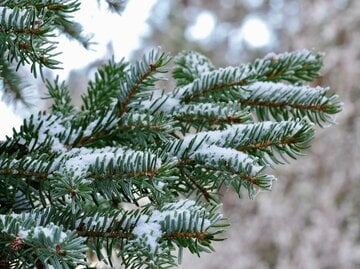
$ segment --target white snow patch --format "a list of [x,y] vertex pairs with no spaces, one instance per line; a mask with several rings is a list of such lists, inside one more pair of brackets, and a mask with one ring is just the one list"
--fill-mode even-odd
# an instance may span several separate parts
[[324,104],[329,100],[324,94],[330,89],[318,86],[314,87],[306,86],[296,86],[282,83],[264,82],[257,82],[243,88],[246,90],[243,94],[243,98],[251,100],[266,101],[274,102],[278,103],[285,102],[290,105],[294,104],[315,105],[319,105]]
[[194,231],[201,232],[206,230],[211,225],[211,221],[208,219],[204,219],[204,221],[199,221],[195,224],[191,217],[195,213],[201,213],[204,209],[200,206],[196,205],[195,201],[189,200],[181,200],[173,203],[169,203],[165,205],[162,211],[157,210],[153,211],[152,216],[141,216],[136,225],[132,233],[137,237],[133,240],[133,242],[146,247],[153,253],[158,249],[158,242],[162,235],[165,231],[162,230],[162,226],[167,220],[178,222],[178,216],[181,215],[182,217],[182,222],[186,223],[181,225],[184,227],[184,231]]
[[270,53],[267,53],[263,59],[265,60],[269,60],[274,61],[278,60],[278,55],[273,52],[268,52]]
[[19,230],[18,235],[20,238],[25,239],[27,236],[28,238],[29,232],[29,230],[21,230],[23,229]]
[[[55,229],[60,227],[52,223],[50,223],[50,224],[44,227],[42,226],[38,226],[34,228],[32,232],[27,233],[28,237],[29,235],[33,238],[38,238],[42,233],[46,238],[53,239],[54,237]],[[62,244],[67,237],[67,235],[65,232],[61,231],[59,240],[60,241],[56,242]]]
[[179,99],[171,97],[168,95],[163,95],[159,97],[154,97],[150,100],[142,101],[141,104],[144,109],[147,109],[151,111],[160,111],[168,113],[172,113],[173,111],[178,109],[181,105]]
[[163,190],[163,189],[166,185],[167,184],[162,181],[158,181],[156,184],[156,186],[159,190]]
[[[96,126],[99,126],[107,124],[110,120],[111,116],[113,116],[113,111],[108,111],[106,115],[105,116],[90,123],[86,128],[83,133],[83,136],[87,137],[92,135],[94,130]],[[116,120],[114,120],[108,127],[107,125],[107,129],[110,129],[114,127],[118,121]]]
[[199,157],[205,161],[209,165],[220,163],[221,161],[225,161],[229,165],[236,171],[240,172],[240,168],[244,167],[251,164],[251,175],[256,175],[259,171],[263,169],[263,166],[256,165],[255,161],[258,160],[245,153],[243,153],[231,148],[225,148],[213,145],[206,147],[202,147],[198,150],[195,151],[192,157],[195,158]]
[[179,109],[175,112],[178,114],[183,113],[194,115],[204,114],[209,115],[221,112],[219,105],[211,103],[199,103],[201,104],[191,105],[184,105]]
[[162,234],[161,227],[162,226],[158,223],[153,221],[146,221],[146,217],[144,218],[140,218],[136,226],[133,231],[133,234],[137,237],[136,240],[141,244],[142,242],[140,241],[145,240],[145,246],[149,248],[152,253],[155,253],[155,251],[158,245],[158,241]]
[[[60,172],[70,171],[74,173],[74,177],[85,177],[87,172],[91,166],[96,164],[97,160],[103,163],[105,167],[111,162],[109,161],[114,161],[114,163],[121,158],[125,158],[127,161],[126,167],[121,168],[129,171],[126,172],[133,172],[137,167],[141,167],[141,164],[138,163],[147,158],[143,158],[147,155],[151,155],[152,158],[155,158],[155,155],[148,152],[135,151],[133,150],[114,147],[106,147],[99,149],[92,149],[86,148],[80,147],[82,148],[74,148],[59,157],[55,161],[52,166],[52,170],[56,170],[59,165],[58,170]],[[156,169],[160,167],[162,163],[161,159],[157,159],[154,168]],[[64,163],[62,161],[65,159]]]
[[23,11],[19,10],[19,15],[18,17],[14,17],[14,9],[5,7],[0,7],[0,21],[4,21],[5,25],[1,25],[6,28],[10,28],[14,27],[14,26],[18,28],[22,27],[23,23],[22,21],[25,16],[26,18],[26,13]]

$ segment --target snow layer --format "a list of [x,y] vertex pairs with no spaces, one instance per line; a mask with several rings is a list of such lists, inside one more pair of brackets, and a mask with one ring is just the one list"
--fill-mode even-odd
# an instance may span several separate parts
[[[52,164],[52,170],[64,173],[67,171],[71,171],[75,177],[81,177],[85,178],[90,167],[95,166],[98,161],[106,168],[110,162],[116,163],[120,160],[126,160],[126,164],[119,168],[126,172],[138,172],[137,170],[143,167],[143,162],[148,160],[148,156],[152,159],[156,158],[155,154],[152,154],[148,152],[136,151],[129,149],[124,149],[116,147],[106,147],[99,149],[82,148],[74,148],[58,157]],[[152,168],[156,169],[160,167],[162,163],[160,159],[156,159],[156,162],[153,167],[144,167],[147,168]]]
[[[168,232],[167,224],[172,223],[176,227],[178,224],[180,214],[181,216],[181,222],[182,232],[202,232],[209,228],[212,223],[210,219],[205,218],[204,221],[200,221],[194,222],[194,215],[198,215],[202,217],[204,209],[196,204],[195,201],[189,200],[180,200],[173,203],[169,203],[164,206],[161,211],[156,209],[150,216],[141,216],[136,225],[132,233],[137,237],[131,242],[147,248],[150,252],[155,253],[160,250],[158,249],[159,245],[159,240],[163,234],[163,233]],[[172,231],[176,233],[180,231]]]

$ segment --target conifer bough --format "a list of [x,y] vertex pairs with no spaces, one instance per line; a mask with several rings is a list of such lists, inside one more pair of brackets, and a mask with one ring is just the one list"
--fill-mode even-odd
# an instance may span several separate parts
[[[80,9],[80,0],[0,0],[0,73],[2,90],[7,100],[14,100],[29,104],[26,94],[32,87],[25,79],[16,72],[22,66],[29,65],[31,72],[35,77],[39,74],[43,77],[43,68],[58,69],[62,67],[57,57],[61,53],[57,48],[57,42],[56,37],[61,34],[78,41],[83,47],[88,48],[90,44],[90,37],[83,34],[83,30],[81,25],[73,20],[73,13]],[[121,13],[125,4],[125,0],[105,0],[110,10],[117,13]]]
[[172,73],[176,85],[174,89],[160,90],[157,85],[164,77],[171,57],[159,50],[153,50],[135,63],[111,61],[98,70],[94,80],[89,83],[81,108],[73,107],[67,85],[56,80],[47,82],[49,96],[54,100],[50,112],[42,112],[25,119],[20,129],[0,144],[0,264],[5,268],[93,268],[93,258],[113,266],[115,262],[121,262],[125,268],[168,268],[179,263],[184,248],[195,254],[213,251],[212,242],[223,239],[222,233],[228,224],[220,212],[219,192],[224,185],[230,187],[240,195],[245,190],[252,199],[259,191],[271,190],[275,177],[266,173],[276,164],[283,164],[290,158],[296,158],[309,148],[316,126],[327,126],[334,123],[334,115],[342,109],[337,95],[327,93],[330,89],[319,86],[313,87],[307,83],[318,77],[322,62],[322,55],[305,50],[268,56],[250,63],[234,67],[216,68],[206,57],[195,52],[183,52],[176,56]]

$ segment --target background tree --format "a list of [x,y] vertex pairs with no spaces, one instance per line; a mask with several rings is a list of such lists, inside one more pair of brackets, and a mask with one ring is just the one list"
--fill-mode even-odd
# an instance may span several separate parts
[[[189,258],[185,260],[184,268],[191,266],[202,268],[218,268],[222,266],[230,268],[358,268],[360,263],[359,250],[359,219],[357,215],[359,208],[358,194],[359,188],[359,171],[356,161],[359,156],[358,134],[359,108],[358,92],[359,62],[357,46],[360,34],[357,26],[360,18],[358,1],[277,1],[231,1],[230,8],[211,1],[202,1],[188,0],[175,8],[162,8],[163,16],[152,16],[154,26],[153,35],[148,37],[149,44],[159,44],[168,49],[177,41],[173,41],[167,48],[168,37],[165,32],[173,33],[170,40],[178,40],[178,50],[181,46],[198,47],[213,59],[216,64],[224,65],[233,64],[237,57],[222,57],[234,49],[236,54],[245,61],[253,60],[259,53],[267,53],[271,51],[285,51],[303,48],[313,48],[325,52],[325,67],[313,85],[329,85],[340,93],[345,104],[344,112],[337,118],[338,128],[332,128],[331,135],[319,131],[320,139],[316,139],[308,157],[304,158],[302,165],[294,163],[276,170],[278,177],[289,179],[278,183],[273,195],[262,195],[253,201],[242,200],[238,201],[231,192],[226,192],[223,202],[225,213],[231,215],[232,228],[228,232],[228,245],[216,244],[217,255],[198,260]],[[224,25],[230,27],[221,43],[211,43],[212,35],[205,43],[187,39],[185,33],[197,16],[184,17],[187,11],[196,9],[199,13],[203,11],[210,12],[216,17],[217,23],[215,28]],[[247,18],[254,16],[263,20],[271,30],[274,42],[262,47],[255,48],[248,45],[243,38],[238,38],[236,43],[229,42],[241,28]],[[171,30],[178,25],[183,25],[184,32]],[[167,1],[159,1],[157,9],[167,5]],[[277,212],[270,214],[269,205],[277,208]],[[166,17],[166,23],[154,20]],[[175,17],[183,22],[173,23]],[[238,230],[251,232],[239,234]],[[241,15],[233,19],[236,12]]]
[[[56,36],[60,35],[64,35],[79,42],[87,49],[90,44],[90,36],[83,35],[83,30],[81,25],[73,19],[72,15],[80,9],[80,1],[76,0],[70,1],[66,1],[52,0],[39,2],[27,0],[17,1],[2,0],[0,4],[1,27],[0,32],[1,43],[0,50],[0,75],[2,84],[3,98],[8,102],[13,101],[27,105],[31,104],[33,100],[28,100],[29,95],[35,90],[34,83],[29,83],[29,78],[26,74],[28,67],[35,78],[40,74],[41,78],[44,79],[44,70],[48,69],[57,69],[61,68],[61,62],[57,59],[61,52],[57,48],[57,43]],[[107,5],[111,11],[121,13],[125,5],[125,0],[106,1]]]

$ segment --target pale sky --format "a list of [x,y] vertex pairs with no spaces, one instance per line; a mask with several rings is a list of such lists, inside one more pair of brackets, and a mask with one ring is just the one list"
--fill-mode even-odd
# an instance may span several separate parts
[[61,59],[63,63],[64,71],[60,74],[65,79],[69,70],[85,67],[88,63],[99,57],[105,55],[106,51],[106,45],[111,41],[113,45],[115,54],[115,59],[119,60],[125,57],[127,59],[130,53],[141,45],[141,35],[145,34],[149,29],[146,21],[153,6],[156,0],[129,0],[125,10],[120,16],[108,11],[105,5],[101,6],[100,10],[96,1],[84,1],[82,8],[76,14],[76,21],[80,22],[83,26],[85,33],[95,33],[91,41],[97,43],[91,46],[91,50],[86,50],[75,41],[69,41],[66,37],[62,37],[60,47],[63,52]]
[[[86,50],[75,41],[69,41],[65,36],[58,39],[59,43],[58,48],[64,53],[57,58],[62,62],[63,70],[54,72],[56,76],[59,75],[61,79],[66,79],[67,75],[71,69],[76,69],[84,67],[90,62],[104,55],[106,50],[106,45],[111,39],[115,53],[115,59],[128,58],[129,54],[140,46],[141,39],[141,35],[148,31],[148,27],[146,23],[149,13],[156,0],[132,0],[128,2],[125,10],[121,16],[107,11],[104,5],[99,11],[97,1],[85,1],[81,10],[74,14],[77,21],[81,23],[86,33],[94,33],[93,41],[99,43],[92,46],[92,50]],[[0,126],[0,140],[4,139],[6,135],[12,135],[12,127],[18,128],[22,122],[22,118],[18,114],[13,112],[13,107],[9,108],[4,102],[0,101],[0,112],[1,117]],[[1,91],[0,93],[0,99],[1,101]]]
[[[77,69],[85,67],[88,63],[104,56],[106,52],[106,45],[111,41],[113,46],[115,59],[129,58],[130,53],[140,47],[141,43],[141,36],[145,34],[149,31],[149,26],[145,23],[156,0],[132,0],[128,2],[125,10],[121,16],[109,12],[104,5],[100,9],[96,1],[83,1],[83,7],[74,15],[77,21],[82,24],[85,32],[94,34],[92,41],[98,43],[92,46],[90,51],[85,49],[75,41],[70,41],[64,37],[59,37],[59,50],[63,52],[58,59],[62,62],[63,70],[55,72],[55,75],[59,75],[60,79],[64,80],[72,69]],[[251,17],[246,19],[244,23],[238,32],[238,39],[244,41],[253,47],[261,47],[267,45],[270,41],[271,33],[264,21],[256,17]],[[216,19],[214,15],[207,11],[203,11],[198,14],[194,24],[189,27],[186,34],[194,41],[200,41],[205,39],[212,34],[214,28],[216,23]],[[0,140],[4,139],[6,135],[11,135],[13,126],[18,129],[23,119],[4,103],[0,101],[0,112],[1,116],[0,127]]]

